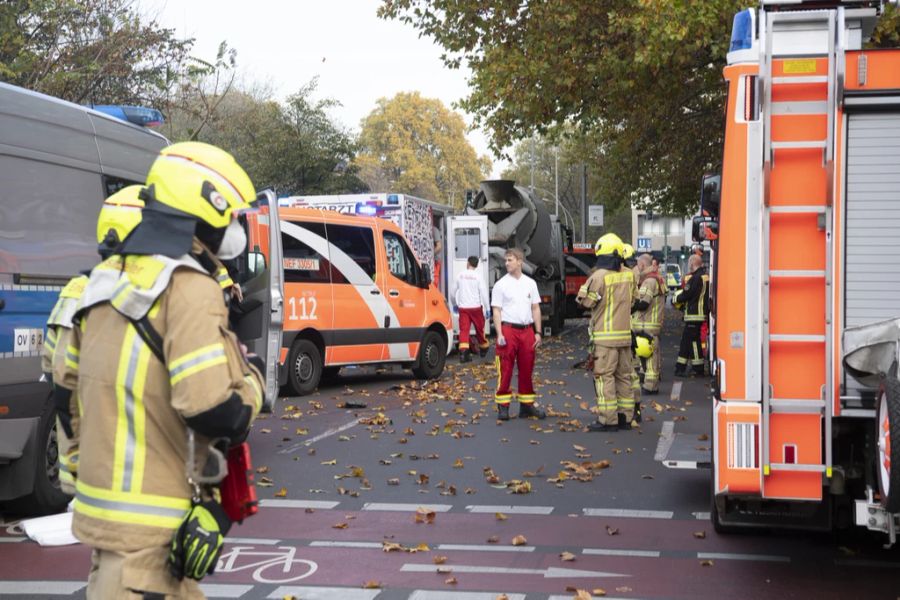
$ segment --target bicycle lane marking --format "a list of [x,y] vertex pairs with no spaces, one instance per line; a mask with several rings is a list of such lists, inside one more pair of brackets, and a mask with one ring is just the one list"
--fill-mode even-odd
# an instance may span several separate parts
[[318,563],[305,559],[297,558],[297,546],[269,546],[259,549],[255,546],[241,545],[234,545],[225,549],[218,561],[216,572],[224,575],[247,571],[255,582],[266,584],[279,584],[294,583],[313,575],[318,569]]

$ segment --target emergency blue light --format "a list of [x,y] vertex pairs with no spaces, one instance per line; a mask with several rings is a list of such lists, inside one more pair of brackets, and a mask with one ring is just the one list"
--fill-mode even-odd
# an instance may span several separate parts
[[387,204],[390,205],[398,205],[399,203],[399,196],[396,194],[391,194],[387,196]]
[[160,125],[164,122],[164,118],[162,114],[159,110],[143,107],[118,105],[90,105],[90,108],[122,120],[141,126],[156,126]]
[[751,48],[754,36],[753,19],[753,13],[752,9],[746,9],[734,15],[731,41],[729,51],[732,52]]
[[357,203],[356,208],[356,213],[360,215],[369,216],[376,216],[378,208],[375,206],[363,203]]

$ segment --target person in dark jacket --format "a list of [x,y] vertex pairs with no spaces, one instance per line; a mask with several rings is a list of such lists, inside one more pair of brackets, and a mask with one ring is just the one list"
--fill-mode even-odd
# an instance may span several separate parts
[[695,376],[704,376],[704,360],[701,344],[701,329],[708,316],[709,296],[709,277],[700,256],[694,253],[689,259],[688,264],[689,273],[685,276],[683,288],[676,293],[673,299],[674,305],[684,311],[684,328],[675,369],[675,376],[684,378],[688,375],[687,370],[689,364]]

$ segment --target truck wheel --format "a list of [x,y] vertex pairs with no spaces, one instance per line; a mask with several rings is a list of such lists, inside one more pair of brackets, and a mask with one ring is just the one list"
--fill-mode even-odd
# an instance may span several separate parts
[[876,469],[882,508],[891,513],[900,512],[900,382],[897,378],[897,363],[894,363],[888,375],[880,387],[878,396],[876,430],[877,452],[877,462]]
[[293,394],[300,396],[312,393],[318,387],[323,371],[323,357],[318,347],[312,341],[305,339],[297,339],[294,344],[291,351],[288,366],[289,370],[288,377],[289,388]]
[[444,368],[446,359],[446,343],[439,334],[433,331],[428,331],[423,337],[419,350],[419,354],[416,362],[412,369],[413,374],[419,379],[435,379],[440,376]]
[[48,396],[41,418],[38,434],[38,455],[35,460],[35,470],[33,491],[28,495],[7,503],[6,507],[10,512],[21,515],[36,516],[55,514],[63,512],[72,498],[61,490],[59,479],[59,451],[57,441],[57,425],[56,412],[51,400]]

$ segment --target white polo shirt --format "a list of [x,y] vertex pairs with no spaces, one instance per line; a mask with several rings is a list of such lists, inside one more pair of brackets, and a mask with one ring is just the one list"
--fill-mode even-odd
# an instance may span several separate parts
[[491,306],[501,308],[501,321],[515,324],[524,325],[533,324],[532,306],[541,303],[540,295],[535,281],[524,273],[517,279],[508,274],[497,281],[492,290]]
[[469,269],[459,273],[455,281],[450,295],[458,308],[479,308],[486,307],[488,303],[488,296],[486,284],[483,278],[477,270]]

